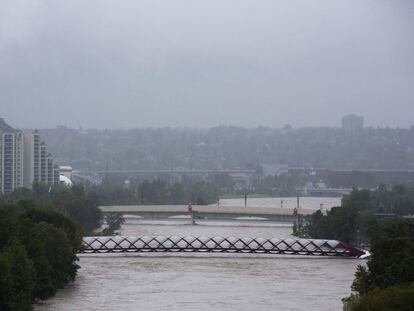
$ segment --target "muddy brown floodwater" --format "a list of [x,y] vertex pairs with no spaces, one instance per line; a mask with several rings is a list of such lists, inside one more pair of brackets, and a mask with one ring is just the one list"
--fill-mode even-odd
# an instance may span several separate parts
[[[342,310],[341,298],[350,294],[350,289],[356,266],[365,262],[357,259],[323,258],[318,257],[261,255],[173,254],[146,254],[104,255],[80,255],[80,269],[76,281],[62,290],[54,297],[43,304],[36,305],[35,311],[120,310],[249,310]],[[181,235],[287,237],[291,234],[291,226],[278,224],[278,225],[259,222],[202,222],[194,226],[188,225],[188,220],[182,219],[167,221],[147,221],[131,218],[122,228],[122,235]]]

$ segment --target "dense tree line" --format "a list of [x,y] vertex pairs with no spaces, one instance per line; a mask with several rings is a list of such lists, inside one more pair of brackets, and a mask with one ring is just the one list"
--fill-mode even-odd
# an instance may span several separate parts
[[0,311],[31,310],[31,305],[34,300],[44,300],[54,295],[58,289],[64,286],[75,278],[78,267],[76,253],[81,246],[81,228],[67,217],[56,211],[46,208],[41,209],[27,206],[27,202],[23,201],[19,203],[0,203]]
[[391,189],[387,189],[384,185],[379,185],[376,190],[355,190],[350,193],[350,195],[344,197],[342,201],[342,206],[347,207],[354,207],[361,211],[368,211],[384,213],[393,213],[397,215],[403,215],[414,214],[414,185],[400,185],[396,186]]
[[341,206],[333,208],[324,215],[320,210],[309,216],[302,226],[294,226],[294,234],[315,238],[336,239],[359,245],[361,243],[365,244],[369,241],[370,231],[379,220],[375,215],[381,214],[385,216],[397,218],[406,215],[410,215],[414,214],[414,186],[408,186],[400,185],[388,190],[384,185],[380,185],[376,190],[368,190],[364,189],[360,190],[355,189],[348,195],[343,198]]
[[[105,170],[106,168],[113,169],[152,169],[191,168],[210,169],[255,167],[259,164],[287,164],[291,166],[339,168],[355,169],[362,168],[414,168],[414,127],[409,129],[367,128],[356,133],[346,132],[339,128],[305,128],[293,129],[288,127],[281,129],[266,128],[262,127],[249,129],[234,127],[218,127],[207,129],[174,128],[117,130],[81,130],[60,127],[40,131],[48,146],[59,162],[70,165],[77,169]],[[368,176],[360,176],[367,185],[373,181]],[[338,183],[349,182],[332,176],[332,181]]]
[[377,223],[372,229],[370,233],[370,248],[371,256],[367,263],[367,266],[358,266],[354,281],[352,287],[354,293],[349,298],[345,299],[346,310],[355,311],[371,311],[394,310],[405,311],[414,310],[414,224],[407,221],[397,220],[381,223]]
[[[375,190],[354,190],[347,196],[343,198],[341,206],[333,208],[325,214],[320,211],[314,212],[303,226],[294,226],[295,234],[314,238],[335,239],[357,244],[363,242],[365,247],[369,248],[371,255],[366,266],[358,266],[355,279],[352,286],[353,294],[344,300],[345,310],[350,311],[414,310],[414,223],[402,219],[401,215],[414,215],[414,186],[399,185],[389,190],[382,185]],[[382,219],[380,215],[393,216],[392,219]]]
[[75,185],[72,187],[57,186],[51,187],[44,184],[34,184],[32,189],[21,188],[6,196],[0,198],[0,201],[12,203],[16,202],[25,207],[49,209],[55,210],[64,214],[81,226],[85,233],[91,232],[101,226],[103,216],[97,205],[96,197],[93,193],[85,191],[84,187],[81,185]]
[[370,172],[352,171],[347,172],[332,172],[326,176],[325,181],[330,187],[334,187],[341,188],[341,187],[350,188],[354,187],[369,188],[369,189],[374,188],[383,181],[384,177],[382,176],[376,176]]
[[[12,193],[0,198],[0,310],[30,310],[32,302],[36,300],[44,300],[54,295],[58,289],[63,287],[69,282],[74,280],[78,267],[76,254],[81,246],[81,239],[84,234],[88,234],[101,227],[102,219],[102,213],[97,207],[96,196],[90,192],[86,192],[82,186],[78,185],[69,188],[57,186],[53,187],[43,184],[34,184],[32,189],[19,189]],[[113,216],[108,223],[108,227],[105,233],[110,234],[122,224],[122,219]]]
[[96,201],[101,205],[128,204],[153,204],[158,205],[167,204],[187,204],[190,202],[194,204],[203,205],[215,203],[219,197],[219,193],[217,187],[210,183],[206,182],[182,183],[169,183],[159,180],[153,180],[155,181],[133,182],[127,186],[115,183],[105,182],[97,186],[92,186],[88,188],[89,193],[94,196]]

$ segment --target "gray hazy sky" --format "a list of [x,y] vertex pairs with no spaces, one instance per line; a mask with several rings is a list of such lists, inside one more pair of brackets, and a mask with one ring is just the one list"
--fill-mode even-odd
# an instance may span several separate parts
[[251,127],[262,125],[276,127],[289,123],[295,126],[338,126],[343,115],[353,113],[364,116],[367,125],[408,127],[414,124],[414,0],[110,0],[44,0],[0,0],[0,115],[15,127],[51,127],[61,124],[77,127],[119,128],[173,126],[209,127],[219,125],[233,125]]

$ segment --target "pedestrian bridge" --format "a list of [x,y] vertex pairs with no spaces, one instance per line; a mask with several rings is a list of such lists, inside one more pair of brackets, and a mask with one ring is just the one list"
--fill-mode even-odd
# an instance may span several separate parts
[[363,257],[366,252],[341,241],[333,240],[311,239],[297,239],[289,238],[285,239],[273,238],[231,237],[181,236],[102,236],[98,237],[83,237],[83,248],[79,251],[84,254],[103,253],[163,253],[167,252],[196,253],[224,253],[275,254],[298,255],[327,256],[342,257]]

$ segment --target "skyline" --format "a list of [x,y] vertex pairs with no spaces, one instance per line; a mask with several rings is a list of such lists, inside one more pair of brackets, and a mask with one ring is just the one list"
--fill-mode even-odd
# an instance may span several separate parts
[[[0,119],[3,119],[13,127],[18,128],[24,131],[39,130],[45,130],[59,128],[61,127],[70,129],[79,130],[125,130],[125,131],[137,129],[162,129],[166,128],[177,129],[184,129],[205,130],[224,127],[246,129],[268,128],[277,130],[278,129],[282,129],[287,126],[291,126],[293,130],[294,129],[319,128],[342,129],[341,118],[337,124],[331,125],[314,125],[294,126],[290,123],[286,123],[280,126],[268,126],[264,125],[248,126],[244,126],[229,124],[220,124],[209,126],[179,126],[181,125],[173,126],[168,125],[162,126],[148,126],[114,127],[102,127],[74,126],[67,124],[58,124],[47,127],[39,127],[19,126],[10,122],[5,116],[0,116]],[[405,129],[409,130],[414,128],[414,124],[407,126],[390,126],[386,125],[382,126],[376,125],[365,125],[365,116],[361,116],[364,118],[364,129]]]
[[[165,126],[155,127],[151,126],[123,127],[107,127],[103,128],[97,127],[92,127],[72,126],[65,124],[58,124],[54,126],[50,127],[37,128],[35,127],[26,127],[24,126],[20,127],[13,125],[12,126],[20,129],[24,131],[39,130],[46,130],[51,129],[64,128],[78,130],[125,130],[125,131],[137,129],[139,130],[144,129],[162,129],[169,128],[173,129],[206,130],[217,128],[229,128],[252,129],[266,128],[276,130],[280,129],[281,131],[287,127],[291,127],[293,129],[320,128],[339,129],[344,129],[344,126],[348,127],[351,125],[344,125],[344,119],[347,117],[351,117],[362,118],[362,129],[405,129],[410,130],[414,128],[414,124],[410,126],[406,127],[396,126],[397,127],[383,126],[366,126],[365,121],[365,117],[356,115],[351,113],[346,115],[341,118],[340,123],[332,126],[325,126],[321,125],[313,126],[304,126],[294,127],[291,123],[287,123],[282,126],[278,127],[266,126],[261,125],[255,126],[251,126],[223,125],[222,124],[210,126],[203,127],[179,126]],[[6,122],[6,118],[0,115],[0,121]]]

